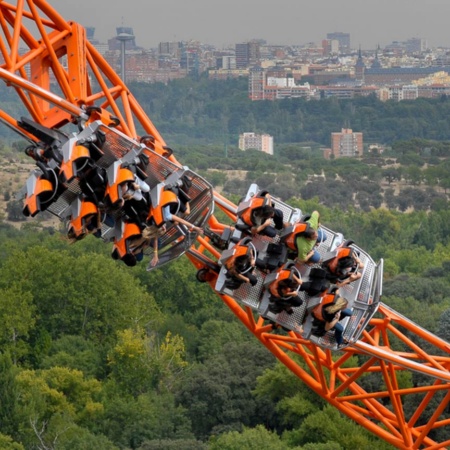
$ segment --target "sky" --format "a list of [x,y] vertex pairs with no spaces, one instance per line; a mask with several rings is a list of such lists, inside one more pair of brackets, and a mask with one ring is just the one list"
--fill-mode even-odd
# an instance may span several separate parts
[[219,48],[257,38],[265,39],[269,44],[300,45],[310,42],[320,43],[327,33],[336,31],[350,33],[352,48],[373,49],[379,45],[383,47],[393,41],[404,41],[415,36],[425,39],[430,47],[445,46],[450,48],[450,28],[448,22],[450,15],[450,0],[444,0],[339,0],[229,0],[223,1],[207,0],[47,0],[67,21],[73,20],[84,26],[94,26],[96,30],[95,37],[103,42],[116,35],[116,26],[125,25],[133,28],[137,46],[153,48],[163,41],[184,41],[192,39],[212,44]]

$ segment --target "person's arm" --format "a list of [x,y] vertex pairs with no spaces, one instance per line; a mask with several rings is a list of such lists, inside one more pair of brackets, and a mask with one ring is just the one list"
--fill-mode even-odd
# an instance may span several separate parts
[[154,251],[152,260],[151,261],[151,266],[156,266],[159,260],[158,253],[158,238],[157,235],[154,239],[153,244]]
[[325,326],[325,330],[328,331],[332,329],[339,321],[340,320],[340,316],[341,312],[339,310],[335,315],[332,321],[330,322],[326,322]]
[[251,280],[247,277],[239,273],[235,272],[234,275],[237,278],[245,282],[249,283],[250,281]]
[[271,219],[269,218],[263,223],[259,226],[253,226],[251,229],[252,234],[257,234],[264,230],[265,228],[271,224]]
[[303,263],[307,263],[312,256],[313,256],[315,252],[313,248],[311,251],[310,251],[305,255],[303,255],[299,254],[295,260],[296,262]]
[[359,257],[355,255],[354,258],[355,262],[357,263],[359,268],[362,269],[364,268],[364,264],[363,263]]
[[185,225],[188,229],[189,231],[194,230],[200,233],[203,233],[203,229],[194,225],[193,224],[178,216],[172,214],[172,221],[180,223]]

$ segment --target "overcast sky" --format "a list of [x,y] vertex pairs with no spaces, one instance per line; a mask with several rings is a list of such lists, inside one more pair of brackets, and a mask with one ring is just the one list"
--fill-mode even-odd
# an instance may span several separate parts
[[255,38],[265,39],[269,44],[303,44],[309,42],[320,43],[327,33],[337,31],[350,33],[352,48],[372,49],[379,45],[384,46],[394,41],[403,41],[412,37],[419,37],[427,40],[429,47],[450,46],[450,0],[444,0],[301,0],[227,0],[221,1],[211,0],[48,0],[66,20],[73,20],[85,26],[95,26],[98,40],[105,42],[116,34],[115,27],[122,25],[133,27],[137,45],[147,48],[156,47],[160,41],[185,40],[193,39],[221,47]]

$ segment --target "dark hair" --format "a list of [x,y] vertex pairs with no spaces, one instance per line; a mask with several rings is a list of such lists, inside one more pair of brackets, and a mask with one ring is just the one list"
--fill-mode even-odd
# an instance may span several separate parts
[[298,285],[293,279],[287,278],[288,279],[281,280],[278,285],[279,287],[280,288],[284,288],[295,289],[299,286]]
[[265,217],[270,217],[274,214],[275,210],[273,206],[267,205],[265,205],[261,207],[261,214]]
[[234,264],[235,269],[239,272],[241,272],[247,269],[250,263],[250,255],[247,254],[236,257]]
[[307,239],[312,239],[314,235],[317,231],[308,224],[306,230],[301,234]]
[[354,266],[355,265],[355,261],[354,260],[351,256],[347,256],[338,260],[338,262],[337,267],[340,269],[350,268]]

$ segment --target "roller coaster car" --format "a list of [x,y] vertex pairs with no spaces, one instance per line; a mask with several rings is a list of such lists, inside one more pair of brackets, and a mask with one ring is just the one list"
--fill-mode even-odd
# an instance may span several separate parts
[[151,203],[149,213],[147,218],[147,222],[154,224],[158,227],[162,226],[165,222],[163,213],[163,209],[168,206],[169,206],[172,214],[177,214],[179,210],[180,206],[180,201],[177,195],[171,190],[166,188],[165,183],[159,183],[156,187],[152,189],[150,193]]
[[117,204],[122,198],[122,188],[125,183],[134,183],[134,172],[127,167],[124,167],[122,161],[118,160],[113,163],[107,170],[107,184],[105,194],[105,200],[108,204],[113,205]]
[[63,162],[62,162],[59,175],[62,182],[67,184],[71,182],[75,177],[79,178],[86,169],[92,167],[90,151],[85,145],[78,145],[76,144],[72,145],[69,144],[63,147]]
[[[83,238],[88,232],[98,228],[99,224],[98,222],[99,212],[97,205],[93,202],[89,200],[78,197],[72,204],[72,213],[69,220],[68,231],[68,235],[77,240]],[[93,224],[92,221],[96,221]]]
[[142,237],[141,230],[137,224],[131,222],[119,221],[115,228],[115,233],[114,244],[112,254],[113,259],[121,260],[128,266],[135,266],[137,262],[136,256],[133,252],[133,241],[134,241]]
[[[53,171],[48,170],[47,168],[43,167],[44,171],[33,170],[26,183],[26,194],[24,202],[23,214],[28,217],[29,216],[34,217],[38,212],[46,210],[56,193],[56,187],[57,185],[56,176]],[[53,180],[50,180],[52,174],[54,175]]]

